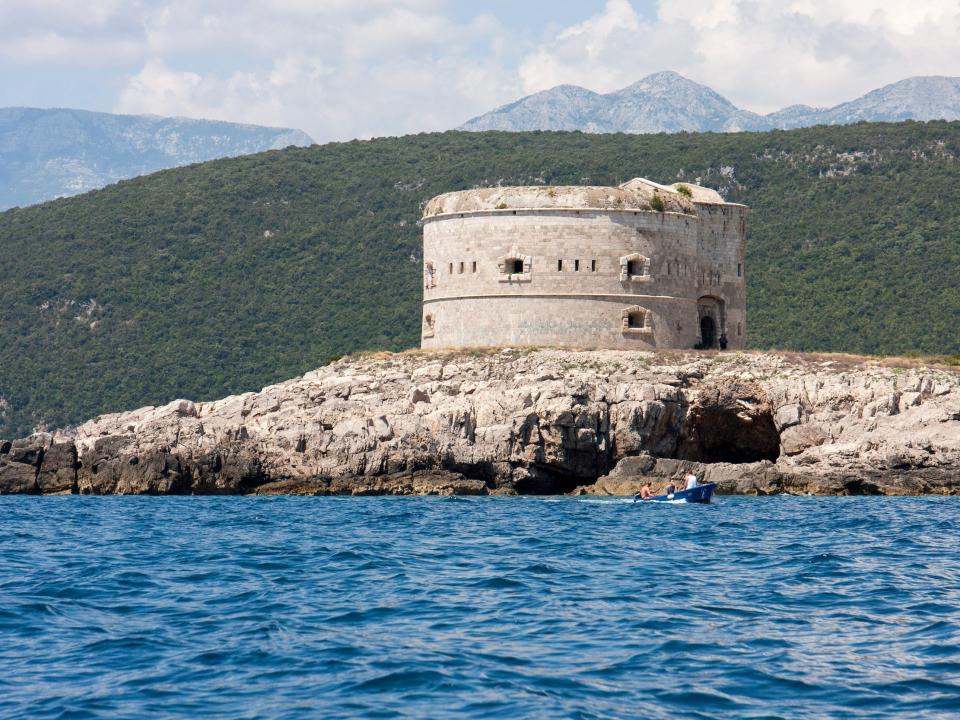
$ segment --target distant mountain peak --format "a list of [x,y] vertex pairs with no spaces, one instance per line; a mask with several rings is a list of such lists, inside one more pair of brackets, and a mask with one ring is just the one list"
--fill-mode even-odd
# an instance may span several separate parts
[[182,165],[292,146],[312,145],[312,139],[300,130],[152,115],[121,115],[64,108],[47,109],[15,107],[0,109],[0,210],[17,205],[23,206],[59,197],[81,193],[124,179]]
[[654,94],[662,94],[672,92],[679,88],[704,90],[713,93],[711,89],[687,78],[674,71],[661,71],[646,76],[633,84],[611,94],[616,94],[634,90],[640,90]]
[[916,76],[887,85],[848,102],[829,108],[819,108],[798,104],[764,115],[741,109],[712,89],[670,70],[650,74],[622,89],[601,95],[577,86],[563,85],[531,95],[472,119],[458,129],[471,131],[492,130],[580,130],[588,132],[617,132],[640,133],[690,131],[759,131],[777,128],[787,129],[822,124],[842,124],[861,121],[960,119],[960,78],[941,76]]

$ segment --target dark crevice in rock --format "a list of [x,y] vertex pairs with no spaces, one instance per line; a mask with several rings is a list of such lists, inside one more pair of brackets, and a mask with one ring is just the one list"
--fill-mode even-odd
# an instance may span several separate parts
[[518,473],[513,485],[517,493],[524,495],[548,495],[569,493],[579,486],[592,484],[596,482],[597,476],[585,477],[570,472],[566,472],[554,465],[544,464],[534,464]]
[[[472,463],[466,463],[446,462],[442,463],[442,470],[459,474],[466,478],[484,482],[491,488],[495,486],[505,470],[496,463],[489,461],[479,461]],[[425,464],[421,466],[411,464],[409,471],[414,472],[431,470],[432,466]]]
[[774,420],[772,407],[761,387],[755,383],[732,378],[727,378],[702,385],[693,403],[689,406],[678,445],[676,458],[707,463],[752,463],[765,460],[776,461],[780,454],[780,436]]
[[855,478],[844,483],[842,494],[854,496],[874,496],[885,495],[882,489],[875,483],[859,478]]

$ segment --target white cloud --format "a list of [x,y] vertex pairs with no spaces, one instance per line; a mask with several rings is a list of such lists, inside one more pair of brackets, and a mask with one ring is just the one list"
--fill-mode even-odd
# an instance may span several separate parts
[[107,65],[138,58],[142,55],[143,35],[140,23],[141,10],[138,3],[126,3],[121,0],[89,0],[83,4],[66,0],[4,0],[0,5],[0,61],[7,65],[18,66],[18,71],[38,65],[45,66],[63,64],[86,67]]
[[[508,27],[479,9],[473,15],[453,12],[461,0],[88,0],[1,0],[0,5],[0,72],[14,72],[20,83],[32,71],[62,70],[64,77],[78,78],[86,67],[114,74],[115,110],[205,117],[303,128],[321,141],[449,128],[518,96],[568,82],[604,92],[627,86],[649,73],[670,68],[716,89],[742,107],[764,112],[798,102],[829,106],[906,76],[921,74],[960,75],[960,2],[956,0],[682,0],[607,0],[601,11],[555,32],[542,42],[523,39],[544,36],[528,27]],[[525,7],[516,17],[543,17]]]
[[[320,141],[446,129],[513,97],[519,88],[501,50],[504,31],[491,17],[481,15],[469,22],[455,22],[443,11],[446,4],[429,0],[313,3],[285,0],[266,10],[255,1],[219,5],[171,0],[148,15],[146,25],[150,58],[126,80],[115,108],[121,112],[187,115],[302,128]],[[228,70],[178,68],[178,57],[198,56],[198,63],[215,69],[224,57],[237,59]]]
[[882,85],[913,75],[930,74],[960,75],[960,3],[954,0],[717,0],[660,1],[654,18],[644,20],[627,0],[608,0],[602,13],[562,32],[529,53],[520,64],[519,73],[525,92],[538,91],[566,81],[604,92],[626,86],[648,73],[669,68],[714,88],[738,104],[757,111],[768,111],[798,102],[830,106]]

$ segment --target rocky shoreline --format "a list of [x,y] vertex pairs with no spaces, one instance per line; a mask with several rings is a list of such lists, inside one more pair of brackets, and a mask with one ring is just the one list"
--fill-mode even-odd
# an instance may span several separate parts
[[435,494],[631,494],[646,482],[656,488],[694,468],[726,494],[913,495],[960,495],[960,373],[946,368],[890,367],[875,359],[767,353],[702,353],[499,349],[486,351],[385,353],[347,358],[293,380],[213,402],[176,401],[167,405],[101,416],[78,427],[0,443],[0,494],[287,494],[310,495]]

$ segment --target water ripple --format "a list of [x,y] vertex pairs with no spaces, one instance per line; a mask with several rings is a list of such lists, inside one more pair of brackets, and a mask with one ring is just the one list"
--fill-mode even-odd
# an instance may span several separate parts
[[954,498],[727,498],[712,507],[650,507],[599,498],[2,498],[0,509],[0,718],[65,718],[563,717],[572,718],[953,718],[960,713],[960,502]]

